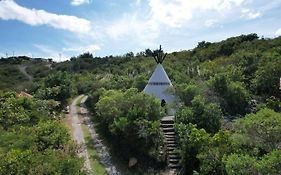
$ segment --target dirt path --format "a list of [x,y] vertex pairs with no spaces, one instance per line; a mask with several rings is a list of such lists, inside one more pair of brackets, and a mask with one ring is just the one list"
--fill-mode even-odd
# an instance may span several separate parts
[[91,167],[90,163],[89,156],[85,143],[84,136],[81,126],[81,123],[78,117],[77,108],[77,102],[81,97],[82,99],[82,95],[79,96],[75,98],[70,106],[70,111],[72,128],[73,132],[73,137],[74,141],[76,141],[81,147],[82,148],[79,154],[80,157],[84,157],[85,159],[84,167],[86,171],[90,172],[91,171]]
[[98,154],[100,161],[105,168],[108,175],[121,175],[121,173],[117,171],[116,167],[113,165],[111,156],[110,155],[108,149],[102,142],[102,140],[100,140],[98,135],[95,129],[94,125],[91,121],[89,116],[88,115],[88,111],[86,107],[85,102],[87,100],[88,96],[83,96],[82,101],[81,99],[80,109],[82,116],[83,114],[84,121],[87,125],[89,130],[89,132],[93,141],[94,146]]
[[30,82],[33,81],[33,77],[29,74],[26,72],[26,70],[27,66],[25,65],[19,65],[18,67],[21,73],[22,73],[27,77]]

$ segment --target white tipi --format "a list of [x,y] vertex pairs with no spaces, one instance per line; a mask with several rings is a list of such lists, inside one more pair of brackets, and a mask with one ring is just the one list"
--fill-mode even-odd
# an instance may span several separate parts
[[[153,53],[153,56],[157,64],[156,68],[153,73],[148,82],[148,83],[144,89],[145,94],[146,93],[154,96],[160,100],[162,105],[166,104],[171,104],[175,101],[175,97],[171,92],[173,88],[173,86],[169,78],[162,65],[162,63],[164,60],[167,54],[164,55],[162,50],[161,49],[161,44],[160,46],[160,50],[159,48],[158,53],[156,52]],[[174,114],[174,110],[172,109],[168,109],[167,113],[169,114],[167,115],[172,115]]]

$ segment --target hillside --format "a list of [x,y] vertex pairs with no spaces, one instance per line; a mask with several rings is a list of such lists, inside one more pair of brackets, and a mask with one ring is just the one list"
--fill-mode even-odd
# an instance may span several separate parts
[[[168,75],[181,96],[185,87],[193,85],[198,87],[199,93],[205,97],[211,102],[228,103],[220,100],[226,100],[228,94],[223,94],[227,87],[222,87],[231,84],[243,94],[248,95],[240,98],[247,98],[247,101],[256,100],[262,103],[267,97],[274,96],[280,98],[279,93],[280,63],[281,38],[269,39],[260,38],[255,34],[250,34],[230,38],[217,43],[199,42],[197,47],[191,50],[171,53],[167,55],[167,57],[163,64]],[[127,89],[131,87],[138,88],[141,92],[155,67],[155,63],[150,54],[150,49],[132,56],[132,52],[122,56],[111,56],[103,58],[92,58],[91,55],[83,54],[77,57],[73,57],[70,61],[55,64],[54,70],[80,74],[85,76],[76,77],[79,83],[78,90],[83,89],[86,91],[93,90],[98,87],[103,87],[107,89]],[[236,111],[230,111],[229,106],[223,106],[225,113],[230,113],[231,115],[240,114],[245,114],[246,106],[242,110],[241,108]],[[85,80],[89,77],[89,81]]]
[[[281,37],[271,39],[259,37],[255,34],[232,37],[222,41],[214,43],[203,41],[199,42],[196,48],[190,50],[168,53],[163,65],[175,89],[175,93],[178,98],[175,128],[176,130],[177,148],[182,158],[182,172],[189,174],[197,173],[204,174],[242,174],[280,174],[281,116],[280,88],[281,66]],[[129,158],[134,157],[140,160],[138,166],[128,170],[134,174],[144,174],[144,169],[151,173],[157,173],[165,167],[165,155],[160,154],[164,143],[159,121],[163,114],[164,110],[155,98],[142,93],[144,88],[156,65],[152,56],[155,51],[148,49],[139,53],[127,53],[121,56],[94,57],[91,53],[84,53],[67,61],[56,63],[51,60],[39,59],[32,59],[27,57],[5,58],[0,59],[0,73],[1,107],[6,108],[10,116],[17,115],[21,112],[13,114],[6,105],[11,102],[5,98],[10,98],[15,102],[15,95],[7,96],[8,91],[20,91],[25,90],[31,94],[38,100],[50,101],[52,108],[46,108],[46,115],[53,113],[47,109],[58,112],[66,106],[69,99],[79,94],[89,94],[88,106],[92,112],[92,120],[96,122],[102,135],[112,147],[112,151],[120,158],[117,160],[126,164]],[[28,121],[23,122],[19,119],[11,117],[11,123],[5,123],[6,113],[1,112],[0,117],[0,131],[3,138],[12,133],[15,134],[14,127],[23,125],[25,130],[39,127],[45,119],[42,115],[29,126]],[[19,145],[12,147],[0,144],[0,157],[10,158],[3,150],[11,151],[15,148],[31,151],[32,145],[27,148]],[[27,110],[41,101],[34,101],[27,104],[19,102],[15,103],[23,110]],[[69,156],[77,170],[82,165],[75,161],[73,156]],[[50,144],[45,150],[39,150],[38,157],[54,145]],[[68,143],[66,138],[61,146],[67,149]],[[57,152],[53,156],[57,154],[64,155],[67,151]],[[24,116],[33,116],[32,111]],[[36,148],[41,145],[34,142]],[[23,68],[29,76],[22,72]],[[64,167],[56,167],[60,170]],[[38,111],[34,111],[36,116]]]
[[1,70],[0,79],[1,83],[0,84],[0,89],[3,90],[10,90],[19,91],[27,89],[33,89],[37,81],[41,78],[43,78],[47,76],[51,69],[51,65],[54,63],[50,60],[46,60],[41,58],[31,58],[24,56],[18,56],[20,57],[16,57],[2,58],[0,60],[0,68],[1,66],[0,72]]

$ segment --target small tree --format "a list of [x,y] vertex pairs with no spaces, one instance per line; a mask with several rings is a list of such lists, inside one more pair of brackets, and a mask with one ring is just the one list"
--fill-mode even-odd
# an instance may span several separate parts
[[255,114],[249,114],[245,117],[236,121],[234,127],[235,125],[235,132],[233,136],[233,141],[241,148],[257,148],[258,154],[262,155],[271,151],[279,148],[281,140],[281,134],[280,136],[281,126],[281,114],[269,109],[263,109]]
[[207,104],[204,99],[204,98],[200,96],[196,96],[192,101],[191,103],[191,107],[185,107],[181,109],[176,113],[176,117],[177,123],[182,123],[187,124],[189,123],[196,124],[198,128],[203,128],[209,133],[213,133],[217,132],[220,128],[220,123],[222,118],[222,114],[219,106],[213,103],[211,103]]

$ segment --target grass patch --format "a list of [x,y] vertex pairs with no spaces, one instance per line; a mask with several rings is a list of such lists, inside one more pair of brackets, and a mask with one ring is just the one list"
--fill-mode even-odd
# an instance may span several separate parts
[[82,124],[82,128],[84,135],[84,137],[86,144],[89,156],[90,156],[90,161],[92,169],[92,173],[96,175],[107,175],[106,171],[101,163],[99,162],[99,158],[95,148],[93,144],[93,141],[88,130],[88,127],[84,124]]
[[[99,158],[96,150],[94,146],[93,141],[91,137],[90,133],[88,129],[88,126],[83,122],[81,122],[81,126],[83,131],[86,147],[87,145],[87,150],[90,157],[90,162],[92,170],[92,174],[97,175],[107,175],[106,171],[102,164],[99,162]],[[83,121],[83,117],[81,114],[80,107],[80,103],[82,99],[83,95],[77,102],[77,110],[78,116],[80,121]]]

